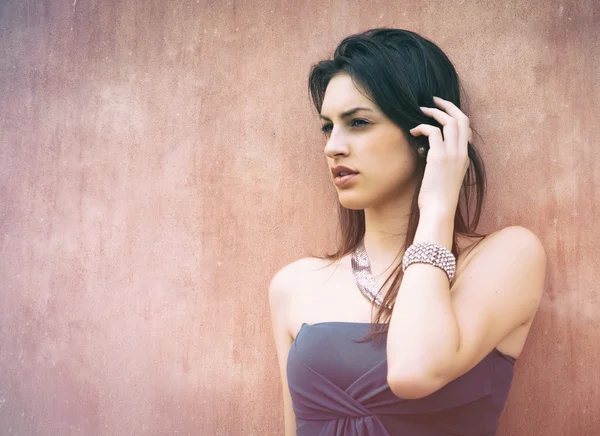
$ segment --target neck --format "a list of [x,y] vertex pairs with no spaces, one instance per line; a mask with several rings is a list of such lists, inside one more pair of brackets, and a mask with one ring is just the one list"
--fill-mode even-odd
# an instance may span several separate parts
[[371,266],[371,271],[375,277],[382,274],[387,274],[402,261],[402,255],[405,249],[404,245],[408,227],[412,194],[377,207],[365,209],[365,231],[364,242]]

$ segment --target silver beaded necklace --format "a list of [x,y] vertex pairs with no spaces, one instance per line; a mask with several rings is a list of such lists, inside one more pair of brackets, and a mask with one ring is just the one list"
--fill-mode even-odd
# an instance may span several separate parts
[[[383,303],[383,298],[380,290],[372,274],[370,263],[364,244],[364,237],[352,253],[351,262],[353,274],[357,286],[363,295],[370,301],[378,307],[382,307]],[[390,305],[385,305],[386,308],[391,310],[394,307]]]

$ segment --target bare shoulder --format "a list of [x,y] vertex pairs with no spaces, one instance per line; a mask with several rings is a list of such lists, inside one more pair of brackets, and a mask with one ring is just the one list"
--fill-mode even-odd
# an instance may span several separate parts
[[513,269],[518,269],[525,268],[530,274],[532,283],[539,284],[530,288],[530,291],[540,297],[543,292],[547,266],[547,254],[542,242],[534,232],[522,226],[510,226],[501,230],[499,234],[501,237],[499,244],[499,250],[507,256],[514,255]]
[[326,271],[331,262],[323,259],[312,257],[306,257],[294,261],[284,266],[274,274],[271,280],[269,288],[269,299],[272,310],[282,311],[283,310],[290,311],[291,309],[293,300],[301,294],[307,292],[312,288],[309,285],[315,281],[316,277]]
[[497,250],[502,254],[510,254],[509,259],[514,259],[518,257],[522,260],[526,259],[528,263],[534,268],[540,268],[546,264],[547,259],[545,250],[543,244],[535,233],[528,229],[522,226],[509,226],[496,231],[488,236],[490,245],[489,250]]
[[536,234],[530,230],[522,226],[515,225],[499,229],[488,235],[482,240],[470,246],[471,250],[466,250],[468,254],[467,258],[477,259],[488,258],[494,255],[508,255],[506,260],[509,261],[524,254],[528,254],[532,256],[530,260],[539,266],[546,263],[546,253],[542,243]]
[[465,270],[465,280],[469,280],[470,276],[474,276],[503,279],[500,281],[506,285],[512,284],[514,289],[522,296],[526,293],[532,303],[530,307],[529,316],[533,316],[543,292],[547,261],[546,252],[542,243],[536,234],[523,226],[510,226],[498,230],[487,236],[477,248],[473,250],[473,256]]
[[305,283],[311,279],[311,275],[328,266],[328,261],[322,259],[311,257],[306,257],[294,261],[284,266],[279,270],[275,274],[272,278],[269,289],[270,298],[281,298],[287,294],[293,293],[295,289],[302,288],[298,285]]

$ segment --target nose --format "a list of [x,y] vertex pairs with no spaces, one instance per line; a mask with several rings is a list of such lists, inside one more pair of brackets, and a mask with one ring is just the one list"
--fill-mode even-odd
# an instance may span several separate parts
[[347,155],[349,152],[349,145],[346,136],[340,131],[338,131],[334,128],[329,136],[326,144],[324,150],[325,155],[330,158],[333,158],[340,155]]

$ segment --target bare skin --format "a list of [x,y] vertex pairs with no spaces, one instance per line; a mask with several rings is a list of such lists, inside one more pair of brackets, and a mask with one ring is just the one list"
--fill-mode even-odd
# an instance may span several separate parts
[[[356,286],[352,272],[350,261],[351,255],[346,255],[339,261],[328,266],[329,261],[316,258],[307,258],[299,260],[297,274],[295,280],[300,286],[293,297],[294,301],[286,325],[286,329],[291,340],[295,338],[303,323],[312,324],[329,321],[360,322],[371,323],[372,305],[360,292]],[[516,358],[520,355],[525,343],[533,318],[529,322],[517,328],[499,344],[496,348],[503,353]],[[485,241],[471,251],[471,247],[479,239],[463,237],[459,242],[459,246],[464,247],[462,254],[457,261],[456,282],[463,272],[465,265],[477,252]],[[375,274],[376,280],[379,285],[383,284],[385,278]],[[376,268],[372,265],[373,270],[382,269],[391,270],[391,268]],[[495,234],[491,234],[486,238],[493,238]],[[342,306],[339,301],[345,301]]]

